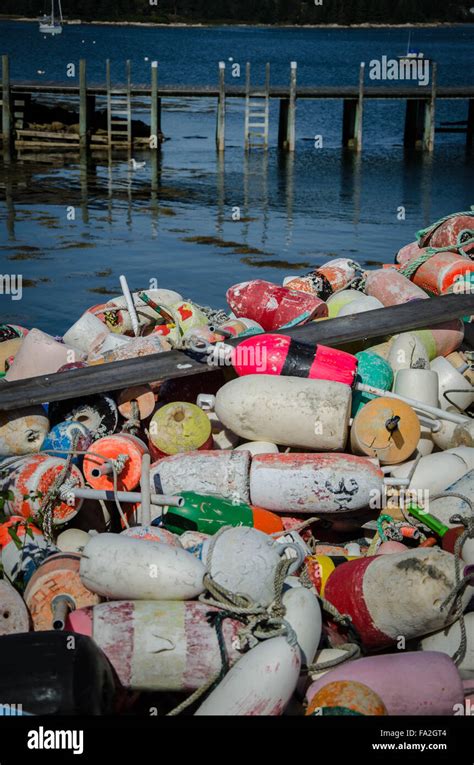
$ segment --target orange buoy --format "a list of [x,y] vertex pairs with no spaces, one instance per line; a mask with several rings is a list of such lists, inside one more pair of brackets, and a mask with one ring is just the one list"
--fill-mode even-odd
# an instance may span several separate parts
[[135,401],[138,406],[139,419],[144,420],[152,414],[155,407],[155,396],[149,385],[140,385],[128,388],[120,392],[117,402],[119,411],[122,416],[127,419],[131,418],[133,414],[133,402]]
[[414,410],[406,402],[384,397],[379,397],[371,400],[358,412],[353,421],[350,434],[351,448],[354,454],[376,458],[384,465],[397,464],[404,462],[409,459],[415,450],[419,441],[421,433],[420,422]]
[[122,433],[114,435],[106,436],[98,440],[90,446],[83,460],[83,472],[86,480],[92,488],[102,490],[113,490],[114,486],[113,468],[110,461],[115,462],[117,473],[117,489],[121,491],[132,491],[140,483],[142,456],[148,451],[145,443],[138,438],[129,434]]
[[30,579],[24,594],[24,600],[30,612],[35,631],[58,629],[63,629],[66,616],[69,611],[98,604],[101,600],[99,596],[92,592],[83,585],[79,573],[81,555],[73,553],[59,553],[49,557],[37,570]]
[[353,714],[367,716],[383,716],[389,714],[382,700],[374,691],[364,684],[349,680],[337,680],[329,683],[318,690],[311,700],[306,711],[306,716],[329,715],[348,715]]

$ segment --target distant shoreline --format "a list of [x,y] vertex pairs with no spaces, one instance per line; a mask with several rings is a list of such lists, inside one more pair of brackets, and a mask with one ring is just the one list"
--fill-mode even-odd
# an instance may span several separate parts
[[[83,21],[79,19],[64,20],[64,26],[90,25],[113,26],[118,26],[174,28],[242,27],[249,27],[275,29],[287,28],[292,29],[365,29],[396,28],[400,29],[411,28],[431,28],[452,27],[472,25],[474,22],[437,22],[392,24],[386,23],[376,23],[368,22],[359,24],[345,25],[331,23],[323,24],[269,24],[246,22],[235,22],[211,21],[190,23],[186,22],[168,22],[110,21],[99,20],[95,21]],[[18,17],[11,15],[0,15],[0,21],[13,21],[31,23],[38,23],[38,17]]]

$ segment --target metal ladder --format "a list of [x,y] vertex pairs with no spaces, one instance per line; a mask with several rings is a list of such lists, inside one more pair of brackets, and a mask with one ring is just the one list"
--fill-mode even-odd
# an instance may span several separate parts
[[268,145],[269,123],[269,96],[270,74],[270,63],[266,64],[264,89],[251,91],[250,80],[250,62],[246,63],[246,90],[245,113],[245,150],[249,150],[252,146],[267,149]]
[[110,67],[110,60],[107,58],[106,66],[107,106],[107,123],[108,141],[109,147],[121,147],[130,148],[132,144],[131,90],[131,62],[127,59],[126,66],[126,85],[125,89],[112,88],[111,84]]

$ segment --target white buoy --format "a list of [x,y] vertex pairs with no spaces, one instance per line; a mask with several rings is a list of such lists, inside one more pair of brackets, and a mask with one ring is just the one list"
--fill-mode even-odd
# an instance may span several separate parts
[[[461,633],[460,622],[456,621],[447,628],[434,633],[423,638],[420,643],[421,649],[425,651],[438,651],[446,654],[452,657],[461,645]],[[474,679],[474,612],[468,612],[464,617],[467,641],[465,657],[457,667],[460,674],[463,679]]]
[[273,443],[264,441],[247,441],[240,445],[235,448],[235,451],[249,451],[252,456],[256,456],[260,454],[278,454],[279,450],[277,445]]
[[217,392],[215,410],[220,420],[235,433],[246,440],[265,441],[294,447],[324,450],[342,450],[346,444],[351,407],[351,390],[348,385],[325,380],[259,374],[240,377],[227,383]]
[[77,348],[87,354],[97,352],[98,348],[102,346],[108,336],[111,334],[108,328],[97,316],[90,312],[86,312],[71,326],[63,336],[63,340],[66,344]]
[[457,409],[466,410],[474,401],[474,388],[466,378],[455,369],[453,365],[443,357],[437,357],[431,363],[431,369],[437,373],[439,382],[439,400],[441,408],[447,410],[454,405]]
[[105,533],[93,537],[84,549],[81,560],[80,573],[83,584],[93,592],[115,600],[123,599],[144,600],[148,599],[163,600],[181,600],[194,598],[204,591],[203,581],[204,567],[200,561],[185,550],[165,544],[126,537],[122,535]]
[[301,663],[299,646],[290,646],[284,637],[269,638],[249,651],[229,671],[221,682],[198,709],[195,716],[277,716],[283,713],[297,685]]
[[[290,624],[296,635],[301,652],[302,664],[309,665],[313,660],[320,641],[322,629],[322,617],[319,602],[312,590],[302,586],[297,579],[297,585],[287,587],[283,595],[282,601],[287,611],[283,618]],[[287,582],[293,578],[289,577]]]
[[[450,484],[461,478],[474,467],[474,448],[466,447],[458,447],[435,453],[422,457],[415,469],[408,487],[409,490],[427,490],[433,495],[445,491]],[[401,465],[396,466],[391,469],[392,476],[396,478],[407,478],[414,465],[414,459]]]
[[425,347],[417,335],[408,332],[402,333],[394,337],[389,348],[387,359],[394,373],[402,369],[430,369],[429,357]]

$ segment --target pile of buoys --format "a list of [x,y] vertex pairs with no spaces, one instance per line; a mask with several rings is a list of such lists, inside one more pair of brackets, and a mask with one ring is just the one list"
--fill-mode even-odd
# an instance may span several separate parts
[[[397,328],[371,342],[363,332],[359,339],[333,347],[304,339],[340,316],[339,327],[370,316],[375,325],[385,308],[408,303],[413,310],[444,293],[466,293],[474,277],[473,213],[459,213],[432,224],[398,252],[395,264],[367,272],[350,258],[335,258],[279,285],[258,279],[233,285],[227,291],[228,312],[199,306],[172,289],[149,289],[132,294],[121,276],[122,294],[86,310],[60,338],[14,325],[0,325],[0,602],[0,698],[22,703],[25,714],[135,713],[143,694],[154,693],[160,714],[310,716],[455,715],[468,704],[474,678],[474,521],[474,370],[469,315],[397,333]],[[1,389],[37,375],[67,382],[68,369],[80,369],[74,379],[85,379],[89,365],[105,372],[106,385],[62,392],[41,404],[31,397],[23,407],[1,410]],[[170,352],[187,376],[161,380],[158,361],[156,376],[120,375],[131,363],[108,365],[129,358],[147,367]],[[188,360],[207,356],[202,375],[189,370]]]

